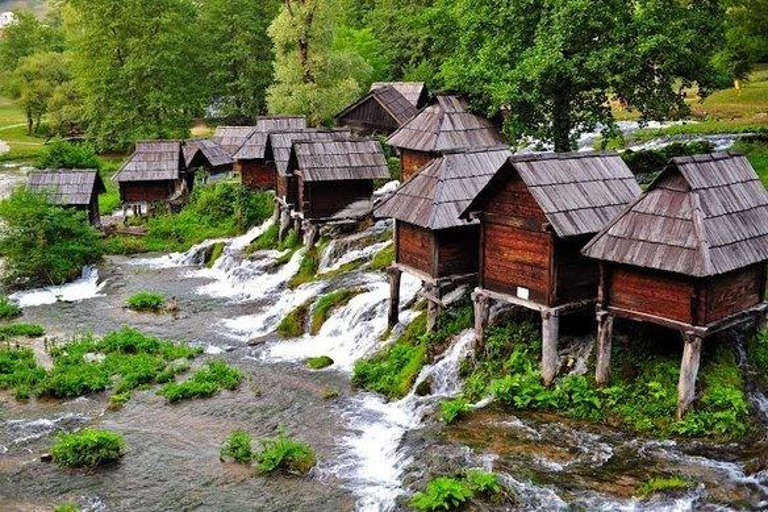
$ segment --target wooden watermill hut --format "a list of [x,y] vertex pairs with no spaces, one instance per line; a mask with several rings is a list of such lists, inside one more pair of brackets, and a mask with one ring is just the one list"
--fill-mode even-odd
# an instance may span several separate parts
[[682,332],[684,343],[679,384],[678,417],[682,416],[693,399],[703,340],[712,334],[742,322],[763,319],[765,310],[766,261],[768,257],[768,194],[746,157],[733,153],[714,154],[674,158],[646,192],[606,226],[583,250],[583,254],[600,262],[600,286],[598,298],[598,349],[597,382],[606,384],[609,378],[613,317],[619,317],[662,325]]
[[398,149],[401,161],[402,178],[403,182],[430,161],[446,151],[465,149],[495,148],[507,144],[502,135],[490,121],[469,111],[466,101],[459,96],[449,95],[438,95],[435,104],[428,106],[402,126],[387,139],[386,143]]
[[389,323],[394,326],[398,321],[400,277],[403,271],[416,276],[426,284],[425,296],[429,304],[429,329],[434,325],[445,294],[461,285],[473,283],[477,279],[480,229],[478,220],[461,220],[460,215],[512,154],[507,147],[493,149],[465,150],[446,154],[433,160],[403,184],[377,207],[375,216],[394,218],[395,263],[389,270],[391,285]]
[[89,222],[94,225],[100,225],[99,195],[106,192],[104,182],[96,169],[44,169],[29,172],[27,187],[32,192],[46,195],[50,203],[58,205],[73,207],[88,212]]
[[291,187],[295,187],[295,220],[304,230],[306,243],[309,247],[314,243],[319,223],[360,219],[371,212],[374,180],[389,178],[389,171],[379,141],[370,139],[337,138],[333,140],[307,141],[293,141],[286,172],[291,178]]
[[212,140],[219,145],[233,158],[238,151],[249,137],[253,134],[257,127],[254,126],[218,126],[215,130]]
[[498,300],[540,312],[543,320],[543,346],[542,373],[545,384],[551,385],[559,369],[557,350],[559,316],[575,311],[587,309],[594,301],[597,294],[599,271],[596,263],[581,256],[580,251],[584,245],[628,204],[640,194],[640,190],[630,170],[617,153],[572,153],[568,154],[523,155],[512,156],[472,201],[462,214],[464,218],[479,218],[481,223],[479,287],[474,292],[476,327],[478,345],[482,345],[488,316],[490,300]]
[[122,203],[127,207],[133,207],[137,214],[149,209],[151,203],[171,201],[191,191],[194,183],[194,175],[188,171],[183,152],[183,142],[170,140],[137,141],[135,151],[112,178],[118,184]]
[[389,135],[418,113],[416,106],[410,102],[392,85],[384,85],[373,89],[368,94],[348,107],[336,116],[336,120],[339,125],[348,126],[353,129],[356,133],[365,135],[381,133]]
[[233,159],[223,147],[215,141],[206,139],[187,140],[183,148],[186,167],[192,172],[197,169],[205,169],[209,174],[214,175],[225,174],[232,171],[233,167]]
[[428,94],[424,82],[399,82],[375,82],[370,86],[370,91],[373,91],[379,88],[392,87],[396,90],[411,104],[418,109],[424,108],[428,101]]

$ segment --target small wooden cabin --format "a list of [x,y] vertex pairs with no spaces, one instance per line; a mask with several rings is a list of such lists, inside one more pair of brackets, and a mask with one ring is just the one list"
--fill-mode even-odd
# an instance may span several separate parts
[[192,172],[197,169],[204,169],[211,175],[216,175],[225,174],[231,172],[233,168],[233,159],[225,149],[219,144],[212,140],[201,139],[197,140],[187,140],[183,148],[186,167]]
[[293,143],[288,164],[288,175],[291,176],[290,187],[295,187],[295,213],[297,217],[314,222],[359,218],[371,212],[374,180],[389,178],[389,171],[380,145],[378,140],[337,138],[329,141],[297,141]]
[[212,140],[221,147],[233,158],[235,155],[245,142],[256,130],[256,126],[218,126],[215,130]]
[[373,89],[365,96],[348,107],[336,116],[337,123],[352,128],[356,133],[367,135],[380,133],[389,135],[418,113],[416,106],[411,103],[396,89],[390,84]]
[[125,206],[133,206],[137,212],[156,202],[167,202],[175,199],[191,191],[194,183],[194,174],[187,170],[182,141],[162,140],[136,142],[135,151],[112,178],[119,186],[121,200]]
[[479,218],[481,223],[479,288],[475,293],[478,344],[483,342],[483,322],[487,319],[489,299],[499,300],[541,312],[543,321],[544,361],[542,372],[546,385],[553,381],[559,368],[557,353],[558,315],[585,308],[594,302],[597,293],[599,271],[596,263],[581,256],[580,251],[584,245],[641,192],[631,172],[618,154],[573,153],[568,154],[518,155],[511,157],[474,199],[462,215],[466,218]]
[[418,109],[424,108],[428,101],[428,94],[424,82],[374,82],[371,86],[369,92],[384,87],[392,87],[396,90],[411,104]]
[[99,195],[106,192],[104,182],[96,169],[44,169],[29,172],[27,187],[31,192],[45,194],[51,203],[64,206],[68,206],[87,211],[90,223],[97,226],[100,224]]
[[462,97],[451,95],[438,95],[436,103],[427,107],[402,126],[387,139],[386,143],[398,149],[400,154],[402,179],[404,182],[419,169],[444,152],[461,149],[495,148],[507,144],[502,135],[490,121],[469,111],[466,101]]
[[468,150],[446,154],[433,160],[402,185],[376,208],[375,216],[394,218],[395,263],[389,274],[393,280],[389,322],[391,326],[398,322],[400,272],[404,271],[416,276],[427,284],[430,309],[429,322],[431,327],[442,304],[442,296],[460,285],[475,281],[477,276],[480,228],[477,220],[463,220],[458,217],[512,154],[507,146],[494,149]]
[[682,416],[693,398],[702,342],[705,337],[745,320],[753,321],[764,309],[768,247],[768,193],[746,158],[733,152],[674,158],[642,196],[620,215],[613,219],[583,250],[583,254],[600,262],[601,278],[598,300],[599,344],[597,381],[606,384],[609,377],[613,316],[654,323],[680,331],[685,340],[678,398],[678,416]]

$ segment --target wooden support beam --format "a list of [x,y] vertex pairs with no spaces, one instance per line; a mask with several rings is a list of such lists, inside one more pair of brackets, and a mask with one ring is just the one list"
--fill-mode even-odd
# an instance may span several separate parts
[[607,311],[603,310],[599,310],[597,314],[598,329],[597,338],[597,353],[596,376],[596,381],[599,386],[604,386],[608,384],[610,379],[611,365],[611,357],[613,333],[613,316]]
[[289,208],[286,206],[281,206],[280,217],[280,222],[278,236],[279,242],[284,240],[290,226],[291,220]]
[[388,323],[389,327],[393,327],[399,323],[399,314],[401,279],[402,272],[397,266],[391,266],[387,268],[388,276],[389,274],[390,291],[390,295],[388,317]]
[[[428,333],[432,333],[437,323],[441,308],[441,305],[439,301],[428,299],[427,302],[428,306],[427,311],[427,324],[426,329]],[[426,295],[430,296],[434,296],[435,292],[434,287],[430,285],[427,285]]]
[[319,226],[315,223],[305,220],[303,223],[304,240],[304,245],[307,249],[311,249],[317,241],[319,229]]
[[700,334],[694,331],[688,331],[684,333],[684,345],[679,378],[678,389],[677,419],[681,420],[689,406],[694,401],[696,382],[700,364],[700,360],[703,338]]
[[282,209],[280,204],[279,201],[275,201],[275,205],[272,218],[272,222],[277,225],[280,219],[281,209]]
[[303,231],[302,230],[302,218],[298,216],[294,216],[294,225],[293,227],[295,232],[297,236],[301,236]]
[[551,386],[557,375],[560,364],[557,348],[559,333],[559,317],[557,312],[550,309],[545,309],[541,311],[542,321],[542,356],[541,369],[543,382],[546,387]]
[[490,297],[486,294],[479,290],[475,290],[472,294],[472,299],[474,303],[475,333],[475,354],[481,353],[484,348],[485,334],[485,330],[488,324],[490,315]]

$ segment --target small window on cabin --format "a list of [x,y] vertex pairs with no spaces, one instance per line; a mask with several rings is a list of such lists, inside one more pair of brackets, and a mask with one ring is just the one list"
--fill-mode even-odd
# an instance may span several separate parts
[[517,287],[517,289],[516,293],[517,297],[525,300],[529,300],[530,295],[530,291],[528,288],[522,287]]

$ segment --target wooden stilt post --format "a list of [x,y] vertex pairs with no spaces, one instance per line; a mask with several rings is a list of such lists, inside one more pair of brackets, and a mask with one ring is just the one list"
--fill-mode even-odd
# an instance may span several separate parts
[[401,277],[402,272],[399,268],[392,266],[387,269],[389,275],[390,291],[390,296],[388,316],[388,323],[389,327],[393,327],[399,323],[400,289]]
[[279,232],[278,237],[280,241],[284,240],[290,225],[290,214],[288,206],[281,206]]
[[439,292],[436,286],[429,285],[426,290],[429,297],[427,300],[428,304],[427,313],[427,332],[432,332],[436,325],[440,313]]
[[474,304],[475,330],[475,354],[479,354],[484,348],[485,330],[489,321],[490,311],[489,297],[477,289],[472,293],[472,297]]
[[304,238],[304,244],[307,249],[311,249],[315,244],[317,240],[318,229],[318,225],[305,220],[303,224]]
[[302,228],[302,219],[299,217],[295,217],[294,220],[294,224],[293,228],[297,236],[301,237],[303,233]]
[[684,345],[678,387],[678,396],[677,419],[682,419],[687,409],[694,399],[697,376],[700,364],[700,358],[703,340],[701,335],[694,332],[686,332],[684,335]]
[[280,219],[281,207],[279,202],[275,200],[275,207],[273,212],[272,221],[274,224],[278,224],[278,223]]
[[607,385],[610,379],[612,342],[613,334],[613,316],[607,311],[602,310],[597,313],[598,330],[597,335],[597,350],[596,381],[599,386]]
[[557,347],[559,334],[559,317],[556,312],[549,309],[545,309],[541,311],[542,321],[542,360],[541,367],[542,377],[544,385],[548,387],[552,385],[557,375],[559,368],[559,359],[557,351]]

